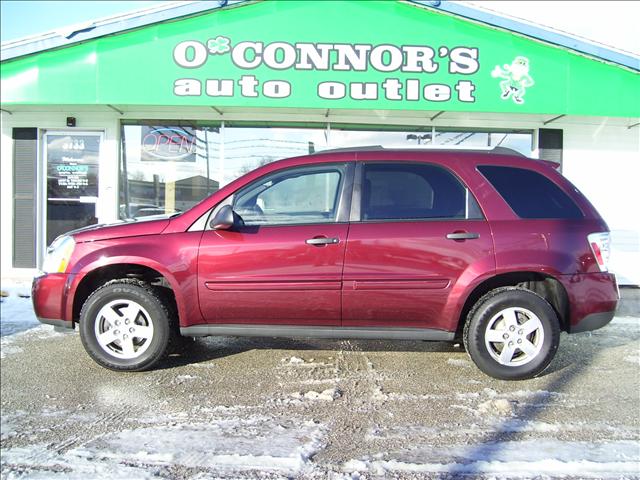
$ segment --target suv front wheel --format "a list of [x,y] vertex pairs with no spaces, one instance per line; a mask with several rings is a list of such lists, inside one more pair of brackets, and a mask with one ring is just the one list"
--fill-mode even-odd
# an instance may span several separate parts
[[465,324],[463,336],[465,347],[470,356],[480,370],[495,378],[505,380],[520,380],[534,377],[546,369],[554,357],[559,344],[560,330],[558,318],[554,310],[546,300],[532,291],[519,287],[505,287],[493,290],[481,298],[471,310]]
[[92,293],[83,305],[80,315],[80,334],[83,345],[88,354],[98,363],[107,368],[119,371],[139,371],[148,369],[164,357],[167,350],[171,334],[169,310],[153,287],[141,281],[130,279],[121,279],[110,281]]

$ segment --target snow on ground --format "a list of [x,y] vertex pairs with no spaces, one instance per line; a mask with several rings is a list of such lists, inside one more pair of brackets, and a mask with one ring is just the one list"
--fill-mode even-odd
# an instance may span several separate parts
[[[159,416],[145,419],[154,426],[122,430],[118,432],[102,435],[78,447],[62,452],[64,446],[52,450],[48,444],[37,444],[19,448],[10,448],[3,451],[2,458],[3,463],[22,465],[35,465],[61,468],[66,473],[72,471],[76,474],[91,473],[92,478],[108,478],[124,465],[143,464],[153,473],[155,467],[178,464],[185,468],[215,469],[222,473],[250,471],[267,471],[289,476],[299,473],[309,464],[309,459],[322,447],[323,427],[311,421],[300,424],[290,422],[283,423],[266,416],[255,415],[247,418],[231,417],[196,423],[178,423]],[[120,473],[125,478],[147,478],[144,471],[134,469]]]
[[40,324],[34,314],[30,296],[31,294],[29,285],[25,283],[14,283],[6,285],[4,284],[0,285],[0,290],[2,293],[0,307],[0,336],[3,337],[21,332],[36,327]]
[[322,445],[322,428],[313,422],[284,425],[268,417],[250,417],[244,420],[234,417],[229,419],[172,426],[157,426],[123,431],[88,443],[82,450],[82,454],[89,457],[99,456],[119,461],[135,460],[147,464],[171,464],[176,463],[189,467],[273,470],[290,474],[299,472]]
[[[118,374],[101,369],[85,357],[76,335],[62,335],[38,323],[32,311],[28,285],[9,285],[1,302],[2,408],[0,427],[0,479],[127,479],[300,478],[341,480],[439,478],[527,479],[538,478],[640,479],[640,412],[638,406],[640,351],[640,318],[616,318],[607,328],[591,333],[563,337],[555,370],[540,378],[524,382],[499,382],[482,375],[461,350],[418,342],[397,346],[392,342],[340,342],[215,338],[197,341],[205,355],[165,369],[135,374]],[[47,372],[47,359],[52,354],[66,365],[64,372]]]
[[554,440],[532,440],[534,441],[500,442],[470,445],[423,448],[397,454],[386,454],[395,458],[391,460],[355,460],[345,463],[343,471],[360,473],[371,472],[383,476],[387,473],[401,472],[424,473],[440,473],[466,475],[479,474],[502,475],[521,477],[528,477],[533,474],[537,476],[553,476],[558,477],[578,474],[581,478],[618,478],[628,475],[639,475],[638,452],[638,443],[634,441],[594,442],[566,442]]
[[0,300],[0,359],[8,355],[22,352],[22,348],[15,344],[24,336],[31,338],[43,338],[60,335],[50,326],[41,324],[35,316],[30,295],[30,284],[26,282],[19,282],[0,286],[1,295]]

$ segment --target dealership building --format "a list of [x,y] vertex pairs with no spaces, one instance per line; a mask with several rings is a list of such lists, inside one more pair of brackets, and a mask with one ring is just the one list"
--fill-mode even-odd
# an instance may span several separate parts
[[29,277],[39,269],[48,243],[61,233],[81,226],[185,210],[250,169],[274,160],[334,148],[374,145],[410,148],[510,148],[533,158],[551,160],[593,202],[612,230],[612,267],[622,284],[640,285],[640,58],[581,40],[565,34],[450,2],[408,1],[287,1],[271,0],[174,3],[3,44],[1,51],[1,268],[3,277]]

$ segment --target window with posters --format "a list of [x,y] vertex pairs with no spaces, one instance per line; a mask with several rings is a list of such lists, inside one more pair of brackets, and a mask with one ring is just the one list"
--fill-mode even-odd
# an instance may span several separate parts
[[58,235],[74,229],[97,223],[96,208],[98,197],[98,174],[101,137],[101,133],[88,132],[84,133],[47,132],[44,137],[47,178],[47,197],[46,212],[47,226],[46,237],[47,245],[51,243]]

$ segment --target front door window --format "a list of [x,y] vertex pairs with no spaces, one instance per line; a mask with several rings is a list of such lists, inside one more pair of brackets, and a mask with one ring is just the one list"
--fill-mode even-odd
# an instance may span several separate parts
[[332,166],[334,167],[295,169],[270,176],[253,184],[238,194],[234,204],[234,209],[243,219],[246,225],[277,225],[318,224],[335,222],[338,213],[339,188],[344,166]]

